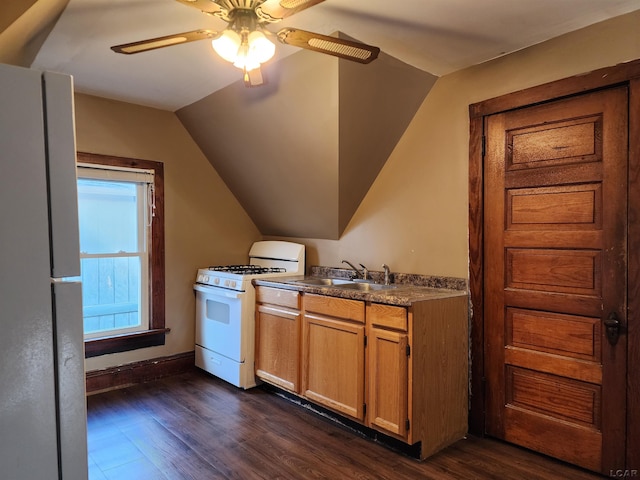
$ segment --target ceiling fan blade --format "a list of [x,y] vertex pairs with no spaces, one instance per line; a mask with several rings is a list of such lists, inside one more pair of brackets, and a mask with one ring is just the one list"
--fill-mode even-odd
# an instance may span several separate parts
[[360,63],[367,64],[376,59],[380,51],[378,47],[371,46],[366,44],[292,28],[283,28],[276,34],[282,43],[335,56]]
[[160,37],[129,43],[110,47],[115,52],[125,54],[133,54],[190,42],[205,39],[215,38],[219,34],[211,30],[198,30]]
[[270,22],[277,22],[298,12],[313,6],[324,1],[325,0],[266,0],[256,8],[256,13],[262,20]]
[[212,0],[176,0],[181,3],[188,6],[196,8],[201,11],[207,13],[214,15],[219,14],[224,14],[226,13],[223,8]]

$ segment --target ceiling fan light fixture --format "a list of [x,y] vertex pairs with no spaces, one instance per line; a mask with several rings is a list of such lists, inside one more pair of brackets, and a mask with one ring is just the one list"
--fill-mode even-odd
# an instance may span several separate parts
[[246,32],[239,33],[232,29],[226,29],[220,36],[212,41],[212,46],[218,55],[238,68],[248,71],[258,68],[262,62],[263,63],[271,59],[275,52],[275,46],[271,41],[267,39],[264,33],[258,30],[255,30],[247,34]]
[[249,45],[245,42],[241,44],[238,50],[236,59],[234,63],[234,66],[246,72],[253,70],[259,67],[260,63],[251,55],[251,51]]
[[[276,45],[267,37],[275,35],[266,29],[263,25],[281,21],[296,13],[323,2],[325,0],[177,0],[183,4],[197,8],[203,12],[217,17],[227,22],[227,28],[221,32],[203,29],[112,46],[111,49],[117,53],[132,54],[203,39],[212,39],[212,47],[220,57],[243,71],[244,82],[248,86],[258,86],[264,83],[260,66],[274,57]],[[381,50],[377,47],[350,40],[292,28],[286,27],[279,30],[275,36],[281,43],[319,52],[356,62],[366,64],[376,59]]]
[[234,63],[237,59],[239,50],[241,43],[241,38],[239,34],[233,30],[227,28],[220,36],[212,41],[213,48],[218,55],[228,62]]

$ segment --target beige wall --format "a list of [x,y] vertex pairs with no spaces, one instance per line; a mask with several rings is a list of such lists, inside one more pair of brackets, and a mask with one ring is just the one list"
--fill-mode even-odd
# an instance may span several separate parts
[[78,151],[159,161],[164,163],[165,185],[165,198],[166,326],[173,330],[166,336],[166,345],[87,359],[86,367],[87,371],[194,350],[194,297],[192,286],[197,268],[209,265],[246,262],[247,253],[252,243],[260,238],[260,233],[179,122],[173,113],[82,95],[76,95],[76,123]]
[[[462,277],[468,277],[468,252],[467,239],[469,104],[521,89],[626,61],[640,58],[640,11],[564,36],[505,57],[440,78],[428,95],[339,240],[286,238],[307,244],[307,265],[339,266],[342,259],[364,264],[372,270],[379,270],[382,263],[388,263],[393,271]],[[167,325],[173,329],[165,346],[89,359],[87,370],[193,350],[194,306],[191,286],[196,268],[212,263],[233,263],[243,261],[251,243],[261,238],[258,231],[172,113],[80,95],[76,99],[78,150],[154,160],[165,162],[166,218]]]
[[635,12],[552,40],[504,57],[442,77],[436,83],[339,240],[299,239],[308,245],[307,264],[338,266],[342,259],[365,264],[370,270],[380,270],[381,263],[388,263],[392,271],[461,277],[468,277],[468,237],[467,233],[468,179],[469,104],[511,92],[596,69],[640,58],[640,12]]

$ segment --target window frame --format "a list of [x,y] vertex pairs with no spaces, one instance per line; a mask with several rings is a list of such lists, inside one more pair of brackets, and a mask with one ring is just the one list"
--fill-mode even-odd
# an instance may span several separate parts
[[[84,339],[99,338],[106,336],[147,331],[149,327],[149,307],[150,303],[148,298],[150,273],[149,266],[151,240],[150,236],[153,219],[151,211],[151,193],[153,189],[153,175],[139,175],[136,170],[92,164],[79,163],[77,172],[78,182],[78,200],[81,212],[83,206],[87,207],[91,201],[104,194],[104,189],[107,184],[109,189],[115,185],[126,186],[130,189],[125,195],[128,201],[135,197],[135,225],[130,225],[135,231],[128,230],[135,239],[135,249],[130,245],[125,250],[97,248],[90,251],[82,251],[83,239],[81,238],[80,258],[83,287],[85,283],[84,269],[89,266],[85,261],[91,262],[98,270],[100,262],[111,260],[120,264],[126,259],[127,265],[127,280],[129,280],[131,261],[136,261],[137,278],[139,282],[136,295],[137,315],[138,322],[134,325],[115,326],[115,315],[113,328],[99,328],[88,332],[85,316]],[[114,191],[109,190],[112,202],[123,198],[115,196]],[[130,292],[127,284],[127,303],[131,303]],[[93,307],[100,311],[104,306],[99,303]],[[83,313],[88,314],[84,310],[88,306],[83,303]],[[81,226],[84,218],[81,213],[80,218]],[[89,181],[88,185],[80,186],[85,181]],[[83,291],[83,302],[87,293]],[[81,228],[81,237],[85,230]],[[98,187],[93,182],[100,182]],[[127,323],[131,320],[128,314]],[[144,170],[148,174],[152,170]],[[97,294],[97,288],[92,293]],[[140,176],[146,177],[143,181]],[[95,313],[90,317],[96,317]]]
[[119,167],[145,169],[154,171],[154,182],[155,204],[153,221],[151,227],[149,251],[149,329],[144,331],[117,334],[85,339],[85,358],[155,346],[164,345],[166,333],[170,331],[165,325],[165,253],[164,218],[164,171],[162,162],[79,152],[77,152],[77,162]]

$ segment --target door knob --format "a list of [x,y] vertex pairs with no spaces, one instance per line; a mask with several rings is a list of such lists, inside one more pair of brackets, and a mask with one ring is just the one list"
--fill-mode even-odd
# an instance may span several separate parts
[[606,328],[606,335],[608,340],[611,345],[615,345],[619,339],[621,325],[616,313],[615,312],[611,312],[608,318],[604,320],[604,324]]

